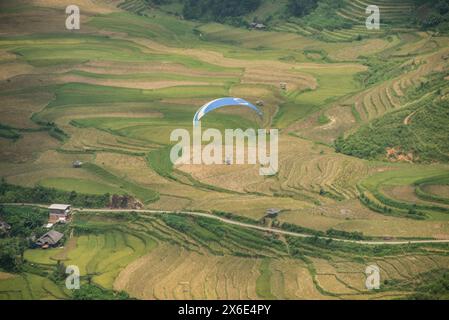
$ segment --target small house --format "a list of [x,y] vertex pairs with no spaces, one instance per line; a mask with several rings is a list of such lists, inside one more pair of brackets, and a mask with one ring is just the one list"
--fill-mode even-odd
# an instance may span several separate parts
[[280,212],[280,209],[272,208],[270,208],[266,210],[266,217],[271,218],[276,218]]
[[266,29],[266,25],[265,25],[261,23],[254,22],[250,23],[250,28],[260,30]]
[[280,83],[280,87],[282,90],[286,90],[287,88],[287,83],[283,82]]
[[261,23],[257,23],[255,27],[255,29],[262,30],[262,29],[266,29],[266,26],[265,25]]
[[36,246],[38,246],[42,248],[56,247],[62,238],[63,234],[54,230],[51,230],[42,236],[35,242]]
[[71,212],[71,206],[66,204],[53,204],[48,207],[49,211],[49,223],[56,223],[60,222],[64,223],[70,220]]
[[81,161],[77,160],[72,163],[73,168],[81,168],[83,163]]

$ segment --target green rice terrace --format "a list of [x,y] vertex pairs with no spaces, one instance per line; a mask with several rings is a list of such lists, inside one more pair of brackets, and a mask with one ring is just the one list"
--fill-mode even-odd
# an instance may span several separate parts
[[[364,0],[243,0],[226,7],[226,1],[192,0],[77,0],[81,13],[80,30],[67,30],[65,9],[71,1],[23,0],[0,2],[0,300],[25,299],[449,299],[449,1],[406,0],[369,2]],[[175,128],[192,132],[192,119],[201,105],[221,97],[239,97],[256,105],[264,113],[261,117],[248,108],[235,106],[217,109],[202,119],[202,129],[279,129],[278,170],[274,175],[259,175],[259,164],[173,164],[169,156],[174,143],[169,137]],[[52,222],[47,207],[52,204],[71,204],[71,217],[67,223]],[[367,30],[365,8],[374,3],[380,10],[380,29]],[[66,266],[78,266],[82,289],[73,290],[66,288]],[[367,289],[365,269],[372,264],[380,269],[380,288]],[[37,241],[50,230],[63,236],[45,249]]]

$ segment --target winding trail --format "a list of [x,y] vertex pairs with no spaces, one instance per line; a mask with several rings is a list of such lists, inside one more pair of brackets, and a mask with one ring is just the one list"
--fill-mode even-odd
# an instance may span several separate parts
[[[268,232],[302,238],[311,238],[316,237],[313,235],[288,231],[276,228],[266,227],[241,222],[225,218],[208,213],[187,211],[167,211],[161,210],[139,209],[90,209],[72,208],[73,212],[127,212],[146,213],[153,214],[157,213],[168,214],[179,214],[209,218],[221,221],[221,222],[247,228]],[[317,238],[321,239],[365,245],[397,245],[416,244],[449,243],[449,239],[410,240],[380,241],[370,240],[355,240],[318,236]],[[0,205],[17,206],[25,206],[47,208],[47,205],[28,203],[0,203]]]

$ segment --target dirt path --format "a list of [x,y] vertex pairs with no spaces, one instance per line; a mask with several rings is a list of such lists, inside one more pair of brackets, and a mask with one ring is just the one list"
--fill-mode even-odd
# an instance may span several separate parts
[[415,110],[406,117],[403,122],[405,126],[406,125],[409,125],[411,121],[411,118],[416,114],[418,110]]
[[[402,108],[404,108],[408,106],[408,105],[415,104],[415,103],[420,102],[424,100],[428,97],[436,92],[437,91],[433,91],[426,94],[416,101],[410,102],[401,107]],[[403,123],[405,125],[409,125],[411,122],[411,118],[423,107],[420,107],[414,111],[407,116],[404,120]]]
[[[260,226],[236,221],[224,218],[211,214],[199,212],[181,211],[171,211],[157,210],[137,209],[133,210],[129,209],[87,209],[73,208],[73,212],[125,212],[150,213],[180,214],[210,218],[218,220],[224,223],[235,225],[242,227],[280,234],[303,238],[309,238],[316,237],[313,235],[287,231],[280,229]],[[386,241],[353,240],[319,236],[319,239],[329,240],[366,245],[400,245],[409,244],[442,243],[449,243],[449,239],[439,240],[435,239],[431,240],[408,240]],[[48,207],[47,205],[27,203],[1,203],[1,205],[28,206],[44,208]]]

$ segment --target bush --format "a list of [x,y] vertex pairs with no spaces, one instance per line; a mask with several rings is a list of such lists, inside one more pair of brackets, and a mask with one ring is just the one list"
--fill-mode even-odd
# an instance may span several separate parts
[[116,292],[111,290],[107,290],[95,285],[89,284],[82,284],[78,290],[73,290],[73,299],[76,300],[126,300],[130,299],[129,295],[125,291]]
[[2,180],[0,183],[0,202],[5,203],[41,203],[45,204],[52,203],[69,203],[74,206],[94,208],[106,207],[109,203],[110,194],[98,195],[94,195],[80,194],[74,191],[70,192],[66,192],[50,188],[46,188],[41,186],[37,186],[32,188],[13,185],[9,184]]

